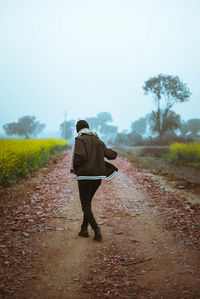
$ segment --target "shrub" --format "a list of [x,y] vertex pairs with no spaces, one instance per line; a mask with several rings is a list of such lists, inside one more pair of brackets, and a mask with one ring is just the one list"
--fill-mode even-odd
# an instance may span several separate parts
[[200,167],[200,143],[198,142],[193,142],[189,143],[175,143],[171,144],[169,149],[169,153],[167,156],[167,157],[171,162],[176,164],[179,165],[186,165]]
[[27,140],[23,139],[2,139],[0,142],[0,186],[4,186],[28,173],[30,173],[36,170],[43,165],[49,160],[50,155],[67,147],[68,143],[64,140],[54,139],[31,139]]

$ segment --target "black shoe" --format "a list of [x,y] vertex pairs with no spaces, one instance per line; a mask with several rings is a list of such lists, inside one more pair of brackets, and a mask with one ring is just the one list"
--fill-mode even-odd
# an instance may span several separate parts
[[94,240],[98,241],[99,242],[103,241],[102,240],[102,236],[101,233],[100,228],[98,228],[94,230],[95,234],[94,236]]
[[81,229],[81,231],[77,234],[80,236],[87,238],[89,237],[88,229],[87,228],[85,229]]

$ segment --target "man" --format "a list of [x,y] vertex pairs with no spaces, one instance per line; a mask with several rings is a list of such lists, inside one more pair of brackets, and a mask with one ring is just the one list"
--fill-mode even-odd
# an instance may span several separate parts
[[89,129],[88,123],[84,120],[79,120],[76,125],[76,128],[78,135],[75,139],[75,144],[72,153],[70,172],[77,174],[78,185],[80,198],[83,214],[83,221],[81,226],[81,230],[78,235],[84,237],[89,237],[88,230],[88,225],[89,223],[94,231],[94,240],[98,241],[102,241],[102,237],[100,229],[95,219],[91,209],[91,205],[92,199],[94,195],[101,183],[101,179],[110,179],[118,170],[115,166],[111,164],[104,160],[104,156],[108,159],[115,159],[118,153],[111,149],[107,148],[103,142],[98,138],[97,134]]

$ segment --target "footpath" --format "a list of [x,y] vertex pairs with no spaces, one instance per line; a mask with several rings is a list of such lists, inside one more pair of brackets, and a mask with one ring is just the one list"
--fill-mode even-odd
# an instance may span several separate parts
[[[120,157],[113,163],[119,168],[119,172],[111,181],[103,181],[93,200],[93,210],[102,232],[104,242],[97,242],[93,240],[93,231],[89,229],[90,238],[83,238],[78,236],[82,218],[82,213],[80,205],[76,178],[69,173],[70,152],[66,152],[65,157],[56,162],[54,167],[30,185],[29,190],[24,190],[23,197],[18,205],[2,216],[0,223],[2,233],[0,240],[1,260],[0,281],[1,293],[0,298],[35,298],[39,299],[52,298],[70,299],[99,298],[134,298],[138,299],[157,298],[200,298],[200,213],[198,209],[192,208],[184,198],[179,198],[164,188],[159,183],[132,166],[126,159]],[[4,190],[9,193],[9,189],[14,187],[9,187]]]

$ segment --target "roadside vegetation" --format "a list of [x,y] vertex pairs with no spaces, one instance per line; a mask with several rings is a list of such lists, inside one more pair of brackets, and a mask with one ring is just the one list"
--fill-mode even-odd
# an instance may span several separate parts
[[200,167],[200,143],[198,142],[193,142],[189,143],[175,143],[171,144],[169,148],[169,152],[166,156],[167,159],[174,164],[182,166],[183,165],[189,166]]
[[35,171],[46,163],[49,159],[51,155],[57,152],[62,150],[68,146],[68,142],[64,140],[58,139],[2,139],[0,142],[0,186],[6,186],[22,177],[27,174]]

